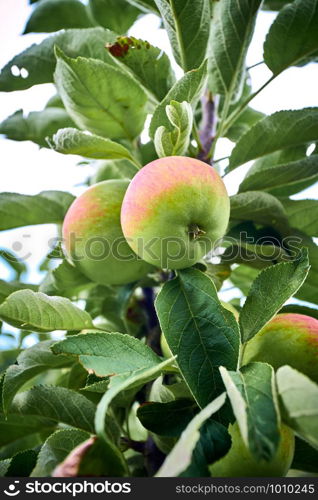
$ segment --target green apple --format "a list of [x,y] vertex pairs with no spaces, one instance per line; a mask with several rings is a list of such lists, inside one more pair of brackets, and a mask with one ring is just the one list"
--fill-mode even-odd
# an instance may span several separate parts
[[288,365],[303,373],[313,380],[318,384],[318,320],[312,317],[305,315],[293,313],[278,314],[259,332],[247,343],[243,358],[244,364],[254,361],[261,361],[269,363],[276,369],[283,365]]
[[222,458],[210,466],[211,476],[218,477],[280,477],[286,475],[291,465],[294,454],[294,434],[286,425],[281,425],[281,436],[278,450],[273,458],[269,463],[263,460],[259,461],[254,457],[244,443],[239,430],[237,423],[229,426],[229,430],[232,440],[232,445],[228,453]]
[[224,183],[215,169],[205,163],[192,158],[177,156],[163,158],[150,162],[137,173],[130,184],[124,198],[121,213],[121,221],[123,232],[131,248],[144,260],[156,266],[163,268],[178,269],[192,266],[211,250],[224,235],[229,221],[230,205],[229,198]]
[[88,189],[72,203],[66,215],[63,225],[63,243],[66,254],[73,264],[86,276],[94,282],[105,285],[117,285],[130,283],[141,278],[154,268],[143,261],[131,250],[122,233],[120,222],[120,211],[123,198],[129,183],[125,180],[109,180],[94,185]]

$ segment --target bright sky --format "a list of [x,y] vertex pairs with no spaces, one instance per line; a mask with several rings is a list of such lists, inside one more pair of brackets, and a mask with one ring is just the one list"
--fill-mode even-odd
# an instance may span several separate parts
[[[30,142],[15,142],[1,138],[1,157],[2,161],[1,190],[29,194],[35,194],[42,190],[67,190],[75,194],[82,192],[81,184],[91,172],[91,168],[76,165],[80,158],[75,156],[64,156],[47,149],[42,149]],[[311,64],[302,68],[291,68],[280,76],[251,103],[253,107],[268,114],[284,109],[295,109],[311,106],[318,106],[317,82],[318,78],[318,64]],[[41,41],[46,35],[20,35],[31,10],[27,0],[0,0],[0,18],[1,22],[0,37],[0,67],[4,65],[15,55],[33,43]],[[20,257],[30,252],[32,255],[28,261],[30,272],[27,279],[35,282],[40,277],[35,267],[48,251],[47,242],[56,232],[55,227],[51,225],[18,229],[0,233],[0,248],[5,247],[10,250],[15,241],[22,242],[22,250],[16,254]],[[54,86],[47,83],[22,92],[0,93],[0,121],[20,108],[27,112],[41,110],[50,96],[54,95]],[[171,54],[167,37],[164,31],[159,28],[158,18],[153,15],[148,15],[135,23],[130,33],[137,37],[145,39]],[[276,14],[267,12],[259,16],[254,38],[248,56],[247,65],[252,65],[262,60],[262,46],[266,33]],[[224,179],[230,194],[234,194],[248,167],[244,165]],[[270,71],[262,64],[251,71],[253,90],[255,90],[270,77]],[[228,155],[232,146],[229,140],[221,140],[216,152],[217,158]],[[0,265],[0,278],[6,279],[11,277],[8,269]],[[306,191],[306,197],[315,197],[316,191],[314,187]],[[303,192],[299,197],[305,197]],[[179,75],[181,71],[176,67]]]

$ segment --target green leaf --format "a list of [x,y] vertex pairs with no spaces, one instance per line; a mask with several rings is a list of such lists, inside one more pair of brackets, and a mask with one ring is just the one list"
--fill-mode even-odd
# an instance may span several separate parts
[[95,417],[95,426],[96,432],[106,443],[111,444],[105,430],[105,416],[108,410],[109,406],[113,399],[123,391],[129,389],[138,388],[147,383],[153,380],[169,366],[173,360],[173,357],[160,363],[153,363],[151,367],[144,368],[131,372],[125,372],[110,378],[109,387],[98,405]]
[[146,12],[147,13],[149,12],[153,13],[158,14],[157,5],[156,7],[155,0],[128,0],[129,3],[137,7],[142,11]]
[[74,126],[74,123],[65,110],[61,108],[50,107],[38,112],[32,112],[26,117],[23,116],[23,111],[21,110],[17,111],[6,119],[0,124],[0,133],[5,135],[7,139],[18,141],[24,141],[29,140],[34,142],[42,147],[49,147],[46,138],[51,137],[61,128]]
[[[36,84],[54,82],[53,75],[56,64],[56,59],[54,53],[54,46],[57,45],[70,57],[76,57],[79,53],[84,57],[91,57],[113,63],[109,54],[105,49],[105,43],[109,42],[111,43],[116,40],[116,34],[100,27],[95,28],[66,30],[43,40],[41,43],[32,45],[21,53],[16,56],[5,65],[0,74],[0,91],[10,91],[27,89]],[[24,75],[14,76],[12,71],[13,66],[21,70],[23,67],[27,72],[29,76]]]
[[26,450],[16,454],[10,461],[9,465],[4,475],[8,477],[28,477],[32,471],[36,462],[37,456],[38,453],[34,450]]
[[230,199],[231,205],[230,220],[249,221],[253,221],[259,224],[268,225],[279,228],[286,228],[287,222],[287,217],[282,203],[276,198],[269,193],[257,191],[249,191],[244,193],[240,193],[231,197]]
[[57,431],[50,436],[48,438],[43,445],[39,453],[36,464],[32,472],[31,477],[46,477],[50,476],[57,465],[63,461],[74,448],[90,437],[90,433],[77,429],[63,429]]
[[316,473],[318,472],[318,451],[313,448],[306,442],[296,437],[295,442],[295,452],[292,465],[291,466],[292,469]]
[[200,437],[200,428],[212,414],[214,414],[224,405],[226,397],[224,392],[211,402],[194,417],[183,432],[179,440],[165,460],[163,464],[155,476],[160,477],[176,477],[186,469],[190,465],[193,452]]
[[178,64],[186,71],[188,71],[198,67],[205,58],[209,38],[211,13],[210,0],[197,0],[194,2],[190,0],[155,0],[157,6],[163,19],[163,22],[168,34],[173,51],[174,56]]
[[165,126],[158,127],[155,134],[154,142],[157,154],[160,158],[168,156],[181,156],[185,155],[188,149],[193,125],[193,113],[190,104],[185,101],[181,103],[172,100],[170,104],[166,106],[166,113],[170,122],[173,127],[173,131],[167,130]]
[[292,255],[295,255],[295,251],[303,247],[306,247],[308,251],[310,265],[310,269],[306,279],[302,286],[295,295],[296,298],[305,301],[314,303],[318,305],[318,247],[313,240],[304,233],[294,229],[292,237],[290,243],[290,248],[292,252]]
[[20,417],[21,423],[25,417],[31,416],[34,418],[41,417],[45,419],[49,419],[56,423],[61,423],[93,433],[94,431],[94,425],[95,405],[84,396],[74,391],[62,387],[52,386],[34,386],[31,390],[16,395],[10,407],[10,412]]
[[133,139],[142,131],[146,115],[147,95],[135,79],[126,72],[102,61],[80,57],[73,59],[66,56],[60,49],[56,48],[57,63],[55,73],[55,82],[66,109],[77,125],[82,129],[86,129],[95,134],[112,138],[126,138]]
[[274,11],[279,10],[283,7],[288,3],[289,3],[293,0],[265,0],[263,6],[262,6],[264,10],[272,10]]
[[69,193],[58,191],[44,191],[36,195],[31,196],[14,193],[0,193],[0,230],[4,230],[36,224],[59,223],[63,222],[66,212],[71,204],[74,200],[74,196]]
[[240,137],[246,133],[253,125],[261,119],[265,117],[265,114],[250,107],[247,107],[238,117],[231,126],[226,132],[225,136],[231,140],[231,141],[236,142],[240,139]]
[[12,400],[15,395],[23,385],[37,375],[48,370],[66,367],[72,364],[72,360],[65,356],[54,356],[51,351],[50,348],[52,341],[44,341],[34,345],[28,349],[23,350],[19,355],[17,359],[16,364],[12,364],[6,371],[3,384],[3,392],[2,396],[4,412],[6,412]]
[[134,163],[139,168],[141,167],[128,149],[118,143],[102,137],[94,135],[72,128],[65,128],[60,130],[52,137],[51,146],[55,151],[65,154],[74,154],[95,159],[127,159]]
[[222,458],[229,450],[231,446],[231,438],[226,427],[218,422],[209,418],[200,429],[200,437],[193,451],[191,463],[180,475],[180,477],[210,477],[209,465]]
[[86,8],[80,0],[41,0],[32,12],[26,24],[24,34],[33,32],[40,33],[47,32],[52,32],[67,28],[86,28],[92,26],[92,22],[90,19]]
[[164,284],[156,300],[156,309],[161,327],[172,353],[177,356],[177,362],[183,377],[197,402],[201,408],[211,401],[223,391],[223,384],[218,369],[219,365],[224,365],[231,370],[235,370],[238,362],[239,338],[239,329],[233,314],[222,307],[217,295],[214,284],[210,278],[197,269],[190,268],[178,272],[178,277]]
[[250,289],[253,282],[256,278],[259,273],[260,272],[256,269],[251,268],[244,265],[240,265],[234,269],[231,273],[230,280],[234,285],[242,291],[244,295],[248,295]]
[[248,173],[248,174],[240,185],[239,192],[250,191],[254,191],[259,190],[268,192],[274,195],[281,196],[291,195],[315,183],[318,179],[318,155],[312,155],[312,156],[288,163],[276,165],[274,160],[273,164],[255,163]]
[[[1,350],[0,353],[0,373],[4,372],[7,368],[9,366],[15,363],[18,356],[22,349],[18,348],[14,348],[14,349]],[[1,384],[3,384],[3,379],[1,379]],[[2,400],[0,406],[1,408],[2,406]]]
[[261,0],[223,0],[215,4],[213,10],[213,14],[209,44],[209,86],[213,93],[235,95],[240,93],[245,75],[245,60],[249,44],[251,40],[259,7],[261,4]]
[[146,41],[129,36],[117,38],[116,42],[107,44],[106,46],[108,50],[116,60],[123,64],[127,69],[131,71],[138,80],[149,93],[152,99],[156,104],[164,98],[176,80],[170,61],[166,53],[156,47],[151,45]]
[[28,329],[40,332],[59,330],[81,330],[93,327],[92,321],[88,313],[80,309],[69,300],[61,297],[50,297],[40,292],[34,292],[30,290],[22,290],[12,293],[0,306],[0,318],[10,324],[19,328]]
[[270,461],[275,455],[279,444],[280,436],[280,419],[278,409],[277,396],[275,386],[275,376],[273,368],[269,365],[264,363],[251,363],[241,368],[240,372],[229,372],[224,367],[220,367],[222,378],[232,405],[233,411],[236,417],[244,443],[257,460],[263,460]]
[[[307,235],[312,236],[318,236],[318,201],[314,199],[299,200],[281,199],[283,205],[287,214],[290,226],[297,229],[304,231]],[[317,159],[317,167],[318,165],[318,157]]]
[[[57,424],[52,419],[34,415],[32,416],[24,415],[22,419],[20,414],[10,414],[7,416],[0,412],[0,446],[11,445],[18,445],[21,439],[32,436],[35,436],[37,433],[47,431],[52,432]],[[37,440],[36,444],[39,444]]]
[[[15,275],[14,279],[19,279],[21,275],[22,274],[27,271],[27,268],[25,262],[16,257],[14,254],[6,250],[2,249],[0,249],[0,260],[3,259],[8,266],[14,271]],[[0,294],[1,296],[1,292],[0,290]]]
[[290,66],[298,65],[310,61],[311,56],[316,56],[318,52],[318,39],[317,35],[318,15],[318,6],[316,0],[295,0],[290,4],[286,5],[279,13],[272,25],[267,35],[264,45],[264,61],[274,74],[278,74]]
[[89,0],[89,5],[91,12],[97,23],[106,28],[108,28],[119,34],[125,34],[127,31],[136,20],[140,13],[139,9],[129,3],[125,0]]
[[156,434],[169,437],[178,437],[184,429],[190,422],[195,415],[197,408],[196,404],[192,400],[184,399],[177,399],[177,400],[164,403],[154,402],[148,402],[138,408],[137,415],[144,427],[150,431]]
[[276,377],[279,394],[283,408],[283,417],[287,424],[303,439],[316,449],[318,449],[318,386],[306,376],[289,366],[283,366],[278,369]]
[[77,297],[82,289],[85,288],[94,286],[94,284],[87,278],[74,266],[65,260],[51,271],[49,271],[39,287],[39,291],[48,295],[58,295],[65,296],[70,298]]
[[303,249],[294,260],[277,264],[269,267],[260,272],[253,283],[240,314],[240,323],[243,342],[248,341],[270,321],[281,308],[286,301],[297,292],[305,280],[309,270],[308,250]]
[[161,359],[146,345],[141,341],[133,337],[119,333],[88,333],[73,335],[55,344],[52,348],[53,354],[69,354],[75,356],[79,356],[79,360],[90,373],[94,372],[97,376],[102,377],[117,374],[135,371],[144,368],[150,368],[161,363]]
[[230,163],[227,172],[232,171],[240,165],[254,159],[276,151],[316,141],[318,137],[318,108],[305,108],[300,110],[284,111],[280,111],[264,118],[258,122],[245,134],[240,139],[233,150],[230,159]]
[[181,79],[177,81],[155,110],[150,125],[150,135],[153,139],[157,128],[161,126],[165,126],[169,129],[171,126],[170,122],[166,114],[166,106],[170,104],[171,101],[181,102],[186,101],[192,105],[192,109],[194,110],[206,86],[207,80],[207,63],[205,60],[200,67],[196,70],[191,71],[185,74]]

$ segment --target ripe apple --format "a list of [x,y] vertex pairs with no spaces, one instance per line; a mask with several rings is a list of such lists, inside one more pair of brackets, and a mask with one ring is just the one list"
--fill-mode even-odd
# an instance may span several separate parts
[[94,282],[105,285],[116,285],[130,283],[144,276],[154,268],[140,259],[131,249],[123,236],[120,224],[120,211],[123,198],[129,182],[125,180],[109,180],[94,185],[88,189],[72,203],[66,215],[63,225],[63,241],[66,254],[73,264],[85,275]]
[[281,425],[281,437],[278,449],[273,459],[269,462],[263,460],[259,461],[254,457],[244,443],[239,430],[237,423],[229,426],[229,430],[232,440],[232,445],[228,453],[218,461],[209,467],[213,477],[278,477],[286,475],[292,463],[294,452],[294,433],[285,425]]
[[131,248],[144,260],[159,267],[174,269],[186,268],[196,263],[214,247],[216,242],[224,235],[229,221],[230,204],[228,195],[222,179],[214,169],[205,163],[192,158],[177,156],[172,156],[158,159],[149,163],[138,172],[130,183],[124,198],[121,213],[121,221],[123,232]]
[[244,364],[253,361],[262,361],[267,362],[272,365],[275,369],[283,365],[289,365],[294,368],[303,373],[313,380],[318,383],[318,320],[309,316],[295,313],[285,313],[276,316],[259,332],[247,343],[244,354]]

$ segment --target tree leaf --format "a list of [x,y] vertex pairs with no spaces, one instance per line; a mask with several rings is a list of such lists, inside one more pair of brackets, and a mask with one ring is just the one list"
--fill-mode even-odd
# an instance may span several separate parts
[[224,392],[211,402],[194,417],[183,432],[180,438],[170,453],[157,473],[155,477],[176,477],[186,469],[190,465],[193,452],[200,437],[200,428],[211,415],[216,413],[224,405],[226,397]]
[[146,116],[147,95],[138,83],[129,74],[102,61],[80,57],[73,59],[66,56],[61,50],[56,47],[57,63],[55,73],[55,82],[66,109],[77,125],[82,129],[86,129],[95,134],[112,138],[135,138],[142,130]]
[[48,370],[66,367],[72,364],[72,360],[64,355],[54,356],[50,348],[52,341],[44,341],[22,351],[18,356],[16,364],[12,364],[6,371],[3,384],[2,396],[4,412],[6,412],[12,400],[15,395],[23,385],[37,375]]
[[[116,34],[100,27],[95,28],[81,29],[75,29],[67,30],[44,39],[41,43],[32,45],[16,56],[5,65],[0,74],[0,91],[10,91],[27,89],[36,84],[54,82],[53,75],[56,64],[56,60],[54,52],[54,46],[57,45],[70,57],[75,57],[79,55],[104,60],[113,65],[112,59],[109,54],[105,49],[105,43],[109,42],[111,43],[116,40]],[[12,72],[12,67],[16,67],[20,71],[23,67],[27,72],[27,78],[25,73],[15,76]]]
[[234,269],[231,273],[230,280],[234,285],[236,287],[240,289],[244,295],[248,295],[250,289],[253,282],[256,278],[259,273],[260,272],[256,269],[251,268],[245,265],[240,265]]
[[296,437],[295,442],[295,452],[292,465],[291,466],[292,469],[316,473],[318,472],[318,451],[313,448],[305,441]]
[[286,5],[279,13],[269,30],[264,45],[264,61],[274,74],[279,74],[288,67],[300,64],[309,61],[312,56],[318,54],[318,39],[317,35],[318,15],[318,6],[316,0],[295,0],[290,4]]
[[160,49],[149,44],[149,42],[129,36],[117,38],[116,42],[107,44],[107,48],[114,58],[128,68],[149,93],[156,104],[164,98],[176,80],[167,54]]
[[197,402],[201,408],[211,401],[222,392],[223,384],[218,369],[219,365],[224,365],[230,369],[236,369],[238,360],[239,338],[239,329],[233,314],[222,307],[212,280],[200,271],[192,268],[178,271],[178,277],[164,284],[157,298],[155,305],[161,327],[172,353],[177,356],[177,362],[183,377]]
[[240,165],[253,159],[258,158],[270,153],[287,148],[316,141],[318,136],[318,108],[305,108],[300,110],[284,111],[280,111],[264,118],[256,123],[249,131],[240,138],[232,152],[229,165],[227,172],[232,171]]
[[158,10],[156,5],[155,0],[128,0],[129,3],[137,7],[142,11],[146,12],[146,13],[150,12],[153,13],[158,14]]
[[[14,279],[19,279],[21,275],[27,271],[27,268],[25,262],[21,259],[17,258],[14,254],[4,249],[0,249],[0,261],[2,258],[5,262],[7,266],[8,265],[14,273],[15,274]],[[1,296],[1,292],[0,290],[0,294]]]
[[37,457],[38,453],[34,450],[26,450],[16,454],[15,456],[11,458],[4,476],[9,477],[28,477],[32,471],[36,462]]
[[213,14],[209,44],[209,86],[213,93],[224,94],[237,95],[242,87],[245,74],[245,60],[249,44],[251,40],[259,7],[262,3],[261,0],[223,0],[215,4],[213,10]]
[[157,153],[160,158],[168,156],[181,156],[185,155],[188,149],[193,125],[193,113],[190,104],[185,101],[181,103],[172,100],[170,104],[166,106],[166,113],[170,122],[173,127],[173,131],[167,130],[165,126],[158,127],[155,134],[154,142]]
[[83,395],[69,389],[63,387],[53,386],[35,386],[31,390],[16,395],[10,407],[10,412],[19,416],[22,423],[25,416],[40,417],[51,420],[56,423],[61,423],[93,433],[94,431],[94,425],[95,405]]
[[210,28],[211,9],[209,0],[197,0],[193,2],[190,0],[155,0],[157,6],[163,19],[164,25],[167,31],[176,61],[186,72],[198,67],[205,58],[209,36]]
[[88,372],[93,372],[100,377],[115,375],[122,373],[131,372],[144,368],[150,368],[161,363],[161,359],[146,345],[138,339],[130,336],[119,333],[88,333],[73,335],[53,345],[52,350],[54,354],[69,354],[75,356],[79,356],[79,360]]
[[65,110],[61,108],[50,107],[38,112],[32,112],[26,117],[23,116],[23,111],[21,110],[17,111],[6,119],[0,124],[0,133],[5,135],[7,139],[18,141],[24,141],[29,140],[34,142],[42,147],[48,147],[47,137],[51,137],[61,128],[74,126],[74,123]]
[[150,431],[156,434],[169,437],[178,437],[184,429],[190,422],[195,415],[197,407],[193,400],[183,399],[178,399],[176,400],[164,403],[154,402],[148,402],[138,408],[137,415],[144,427]]
[[63,222],[65,214],[71,204],[74,200],[74,196],[69,193],[58,191],[44,191],[36,195],[22,195],[18,193],[0,193],[0,230],[4,230],[36,224],[59,223]]
[[86,8],[80,0],[41,0],[32,12],[26,24],[24,34],[37,32],[35,33],[52,32],[67,28],[87,28],[93,25]]
[[[283,205],[287,214],[290,226],[303,231],[310,236],[318,236],[318,201],[314,199],[296,200],[284,199],[280,199]],[[318,157],[317,159],[317,167],[318,165]]]
[[262,6],[264,10],[275,10],[273,11],[279,10],[283,7],[288,3],[290,3],[291,0],[265,0],[263,6]]
[[287,221],[287,216],[281,202],[275,197],[268,193],[257,191],[249,191],[247,192],[238,194],[230,197],[231,209],[230,216],[230,220],[253,221],[259,224],[268,225],[279,228],[286,227]]
[[318,386],[306,376],[289,366],[284,366],[279,368],[276,375],[279,395],[283,406],[283,418],[292,429],[303,439],[316,449],[318,449]]
[[262,190],[268,192],[274,195],[281,196],[291,195],[315,183],[318,179],[318,155],[312,155],[312,156],[288,163],[278,165],[274,163],[267,166],[262,163],[256,164],[249,170],[248,174],[240,185],[239,192]]
[[225,136],[234,142],[237,142],[240,138],[243,135],[254,125],[261,119],[265,117],[265,114],[250,107],[247,107],[238,117],[227,131],[226,130]]
[[65,128],[60,130],[52,137],[51,146],[55,151],[65,154],[74,154],[95,159],[127,159],[140,167],[137,161],[127,148],[118,143],[102,137],[94,135],[72,128]]
[[[10,414],[7,416],[0,412],[0,447],[10,444],[16,446],[20,439],[35,435],[40,432],[45,431],[52,432],[56,426],[56,422],[52,419],[34,415],[32,416],[24,415],[22,419],[20,414]],[[37,440],[36,444],[39,444]]]
[[224,367],[220,367],[220,372],[235,414],[242,438],[245,444],[250,450],[257,460],[264,460],[269,461],[274,457],[278,447],[280,438],[280,418],[278,410],[277,396],[275,386],[275,376],[273,368],[269,365],[265,363],[251,363],[241,368],[239,372],[227,371]]
[[304,283],[295,295],[296,298],[302,300],[313,303],[318,305],[318,247],[313,240],[304,233],[294,229],[293,233],[293,237],[291,242],[291,249],[294,256],[295,254],[295,250],[304,247],[306,247],[308,251],[310,265],[310,269],[306,279]]
[[50,435],[43,445],[39,453],[36,464],[31,474],[31,477],[46,477],[50,476],[57,465],[62,462],[75,447],[90,437],[90,433],[77,429],[65,429],[59,430]]
[[106,28],[108,28],[119,34],[124,34],[132,25],[140,14],[140,10],[125,0],[89,0],[89,4],[90,10],[97,23]]
[[61,297],[50,297],[40,292],[34,292],[30,290],[22,290],[12,293],[0,306],[0,318],[10,324],[19,328],[28,329],[40,332],[59,330],[81,330],[93,327],[92,321],[88,313],[80,309],[69,300]]
[[[0,374],[6,370],[9,366],[15,363],[18,356],[22,349],[18,348],[12,348],[14,349],[1,350],[0,353]],[[0,386],[4,385],[3,384],[3,379],[1,376],[0,381]],[[2,408],[2,399],[0,402],[0,408]]]
[[87,288],[89,286],[93,286],[95,285],[74,266],[65,260],[51,271],[49,271],[39,287],[39,291],[47,295],[58,295],[65,296],[70,298],[77,297],[79,293],[83,288]]
[[161,126],[165,126],[169,129],[171,125],[166,114],[166,106],[169,105],[172,100],[179,102],[186,101],[192,105],[192,109],[194,110],[206,86],[207,80],[207,63],[205,60],[198,69],[186,73],[182,78],[177,81],[155,110],[150,125],[150,135],[153,139],[157,128]]
[[[309,270],[308,250],[303,249],[294,260],[277,264],[269,267],[260,272],[253,283],[240,314],[240,323],[243,343],[249,340],[264,326],[271,320],[289,298],[294,295],[301,286],[305,280]],[[272,286],[275,282],[275,287]]]

